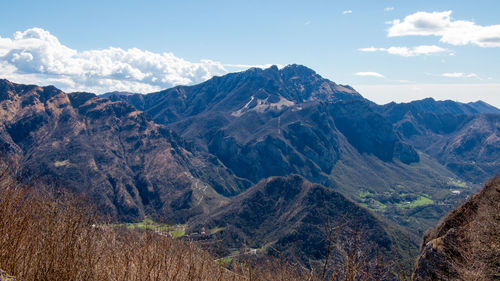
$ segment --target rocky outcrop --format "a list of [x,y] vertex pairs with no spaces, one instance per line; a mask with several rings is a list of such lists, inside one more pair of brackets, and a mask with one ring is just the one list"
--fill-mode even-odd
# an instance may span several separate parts
[[414,280],[500,280],[500,175],[486,184],[483,190],[452,212],[441,222],[439,226],[427,233],[424,238],[412,278]]

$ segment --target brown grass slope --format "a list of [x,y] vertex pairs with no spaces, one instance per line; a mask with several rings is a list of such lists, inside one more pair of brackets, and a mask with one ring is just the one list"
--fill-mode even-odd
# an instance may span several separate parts
[[486,184],[482,190],[461,206],[448,215],[439,226],[427,233],[424,237],[420,255],[417,261],[413,275],[413,280],[500,280],[500,176],[497,176]]

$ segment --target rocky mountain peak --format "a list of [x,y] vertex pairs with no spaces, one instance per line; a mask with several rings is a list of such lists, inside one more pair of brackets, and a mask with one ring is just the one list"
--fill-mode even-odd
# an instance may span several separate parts
[[315,71],[305,66],[296,64],[291,64],[286,66],[280,70],[280,73],[284,79],[288,80],[289,78],[296,77],[307,78],[316,76],[320,77]]
[[224,87],[223,91],[229,91],[228,95],[238,93],[238,99],[250,99],[249,93],[258,94],[261,99],[269,98],[278,102],[280,96],[291,102],[297,104],[314,101],[332,101],[358,99],[363,99],[361,95],[350,86],[339,85],[322,77],[313,70],[305,66],[296,64],[292,64],[280,69],[275,65],[265,69],[257,68],[251,68],[245,71],[238,73],[230,74],[220,77],[215,77],[202,84],[211,85],[215,83],[220,87]]

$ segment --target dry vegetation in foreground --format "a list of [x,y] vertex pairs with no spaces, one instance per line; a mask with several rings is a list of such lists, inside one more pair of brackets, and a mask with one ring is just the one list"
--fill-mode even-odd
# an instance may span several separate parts
[[315,272],[287,262],[284,258],[270,259],[259,261],[255,259],[243,259],[233,263],[230,270],[216,263],[213,255],[192,243],[159,235],[149,230],[132,230],[125,227],[115,228],[96,227],[98,217],[88,203],[68,192],[56,192],[31,186],[24,186],[13,180],[8,173],[8,169],[3,169],[0,174],[0,268],[18,280],[177,280],[290,280],[387,280],[387,269],[381,269],[381,264],[371,265],[367,259],[360,259],[358,248],[345,251],[346,255],[340,257],[339,267],[326,263],[323,269]]
[[424,237],[421,253],[417,261],[413,279],[417,281],[424,280],[500,280],[500,174],[487,183],[481,191],[447,215],[437,227],[427,232]]

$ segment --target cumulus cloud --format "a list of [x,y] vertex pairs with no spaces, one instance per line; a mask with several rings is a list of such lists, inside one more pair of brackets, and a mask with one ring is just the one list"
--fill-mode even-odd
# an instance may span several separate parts
[[454,72],[452,73],[445,73],[441,74],[441,76],[451,78],[478,78],[478,75],[474,73],[468,73],[470,74],[458,72]]
[[352,10],[345,10],[341,13],[344,15],[348,14],[352,14]]
[[442,12],[419,12],[406,16],[402,21],[398,19],[390,22],[391,26],[388,31],[388,36],[392,37],[413,35],[428,36],[439,36],[441,42],[453,45],[461,45],[474,44],[483,47],[500,47],[500,25],[481,26],[472,21],[456,20],[452,20],[451,15],[453,11],[446,11]]
[[359,76],[372,77],[382,78],[385,78],[385,76],[379,73],[375,72],[358,72],[353,75]]
[[204,81],[215,75],[221,75],[228,72],[221,63],[207,59],[196,62],[191,62],[178,57],[171,53],[155,53],[134,48],[126,50],[112,47],[96,50],[77,51],[60,43],[58,39],[49,32],[40,28],[32,28],[22,32],[16,32],[12,38],[0,38],[0,72],[2,77],[22,83],[52,84],[67,91],[90,91],[98,93],[114,90],[140,92],[149,92],[181,84],[185,85],[197,83]]
[[390,54],[402,56],[407,57],[423,55],[429,55],[447,52],[448,50],[435,45],[422,45],[411,48],[405,47],[400,47],[378,48],[374,47],[362,48],[358,49],[359,51],[366,52],[386,52]]

